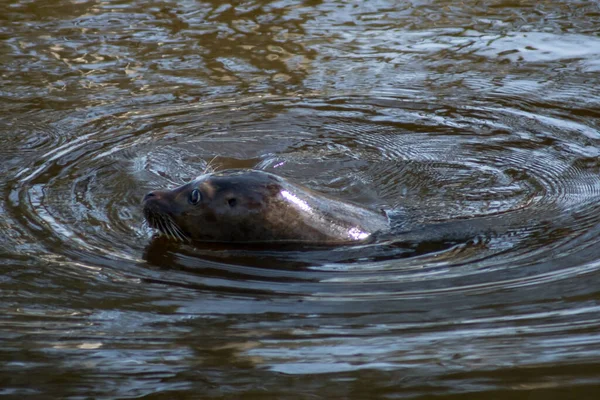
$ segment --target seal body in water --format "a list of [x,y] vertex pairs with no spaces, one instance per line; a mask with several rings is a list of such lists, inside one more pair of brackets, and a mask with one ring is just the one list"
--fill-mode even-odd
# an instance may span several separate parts
[[339,244],[366,241],[376,232],[389,229],[388,220],[383,212],[379,213],[311,190],[281,177],[264,171],[240,169],[223,171],[201,175],[196,180],[172,190],[159,190],[148,193],[143,200],[144,215],[150,227],[157,229],[168,236],[181,240],[248,243],[257,242],[307,243],[318,244]]

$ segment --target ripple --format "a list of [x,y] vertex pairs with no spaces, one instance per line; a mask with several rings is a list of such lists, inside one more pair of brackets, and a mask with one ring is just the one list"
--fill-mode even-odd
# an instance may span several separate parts
[[[0,230],[11,233],[8,242],[19,246],[22,255],[44,266],[44,285],[63,287],[65,282],[87,281],[101,289],[89,294],[87,300],[129,302],[143,297],[144,307],[165,309],[184,315],[282,315],[270,321],[241,320],[228,328],[240,348],[231,355],[233,362],[251,361],[272,371],[293,374],[367,370],[392,371],[411,363],[418,370],[439,359],[445,367],[427,374],[440,377],[482,364],[482,357],[507,365],[530,366],[539,362],[539,354],[558,343],[551,336],[567,335],[573,339],[563,351],[551,352],[556,361],[565,362],[580,341],[593,349],[580,360],[597,358],[599,337],[582,333],[600,324],[593,315],[597,306],[585,302],[594,289],[573,283],[598,274],[600,164],[589,144],[598,132],[581,121],[563,121],[549,106],[547,116],[529,113],[523,121],[523,111],[486,105],[462,107],[411,96],[266,97],[169,107],[155,106],[128,110],[116,104],[113,112],[78,124],[77,135],[41,140],[30,148],[36,154],[7,181],[6,217]],[[214,168],[261,168],[300,182],[316,190],[387,211],[396,231],[371,244],[327,249],[317,248],[259,249],[225,245],[181,245],[157,238],[142,224],[140,198],[150,189],[181,185],[209,167]],[[250,330],[271,339],[249,344],[235,333]],[[553,301],[547,310],[539,311],[560,292],[573,304],[565,307]],[[94,340],[75,340],[73,346],[102,345]],[[79,302],[77,293],[62,293],[69,302]],[[430,346],[434,339],[440,343],[432,356]]]
[[[252,1],[240,2],[102,2],[9,2],[0,14],[0,36],[2,40],[0,144],[0,293],[1,374],[7,376],[0,395],[55,393],[55,397],[140,397],[160,393],[184,397],[242,398],[269,391],[272,397],[377,398],[456,397],[469,391],[475,397],[527,397],[596,398],[600,382],[600,300],[600,141],[598,4],[587,1],[522,2]],[[276,173],[319,191],[386,211],[394,227],[372,243],[332,248],[307,247],[265,248],[210,244],[182,245],[155,236],[142,222],[140,199],[149,189],[178,186],[209,168],[257,168]]]
[[[512,213],[523,210],[544,215],[548,206],[553,212],[573,213],[579,209],[588,227],[595,223],[593,204],[598,195],[599,184],[594,171],[583,168],[573,135],[582,132],[576,125],[571,132],[560,123],[562,135],[569,138],[570,149],[567,153],[556,136],[549,144],[527,135],[517,140],[504,130],[513,122],[510,110],[502,112],[474,108],[449,110],[445,104],[434,106],[412,100],[384,98],[367,99],[338,97],[298,99],[275,98],[237,103],[228,100],[181,109],[159,109],[118,115],[123,124],[111,127],[112,115],[80,127],[80,136],[64,143],[56,143],[37,168],[20,175],[20,201],[27,199],[28,214],[32,225],[45,226],[51,237],[67,239],[94,250],[121,247],[125,254],[139,253],[140,245],[148,236],[134,224],[140,220],[138,200],[144,192],[154,187],[178,185],[201,173],[212,159],[221,168],[260,166],[303,182],[313,188],[367,204],[400,212],[415,225],[430,222],[499,215],[510,222]],[[463,130],[467,126],[495,126],[500,130],[482,135],[475,131]],[[240,116],[225,127],[219,122],[232,111]],[[537,118],[543,126],[554,128],[552,119]],[[370,257],[380,257],[387,252],[377,248]],[[515,220],[513,230],[518,235],[522,228]],[[125,131],[115,138],[114,131],[124,127]],[[561,226],[566,231],[574,226]]]

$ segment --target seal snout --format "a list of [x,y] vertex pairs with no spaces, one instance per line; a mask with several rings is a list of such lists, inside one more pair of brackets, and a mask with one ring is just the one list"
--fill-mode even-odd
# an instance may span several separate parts
[[157,196],[156,192],[152,191],[150,192],[148,192],[143,198],[143,202],[147,202],[146,201]]
[[158,190],[154,190],[156,191],[151,191],[145,194],[142,201],[144,204],[168,201],[172,198],[171,197],[168,192],[169,191]]
[[149,212],[150,213],[165,213],[168,209],[168,205],[163,191],[158,190],[156,191],[151,191],[145,194],[142,200],[142,205],[147,216]]
[[145,194],[142,200],[143,209],[147,216],[149,213],[156,214],[170,214],[172,210],[172,204],[171,198],[166,191],[158,190],[154,190],[156,191],[151,191]]
[[181,241],[186,241],[189,239],[187,234],[179,225],[176,220],[177,210],[176,200],[174,200],[170,191],[166,190],[157,190],[146,193],[142,199],[144,216],[149,227],[159,230],[163,234],[176,240]]

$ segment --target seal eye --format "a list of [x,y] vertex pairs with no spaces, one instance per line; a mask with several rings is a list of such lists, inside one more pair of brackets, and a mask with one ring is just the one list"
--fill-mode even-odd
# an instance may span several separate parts
[[237,201],[235,198],[230,198],[229,200],[228,198],[228,203],[230,207],[234,207],[236,205]]
[[201,195],[198,189],[194,189],[190,194],[189,198],[189,202],[194,205],[198,204],[201,199]]

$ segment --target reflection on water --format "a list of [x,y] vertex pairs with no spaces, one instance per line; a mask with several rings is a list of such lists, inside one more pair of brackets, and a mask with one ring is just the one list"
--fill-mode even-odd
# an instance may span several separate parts
[[[337,1],[221,2],[4,2],[0,16],[0,157],[0,235],[1,395],[50,394],[56,397],[129,397],[153,394],[167,398],[227,397],[232,398],[296,397],[355,398],[471,395],[499,398],[593,398],[600,387],[600,268],[599,53],[597,5],[592,2],[347,2]],[[180,185],[200,174],[211,161],[214,168],[260,168],[298,181],[316,190],[386,211],[400,230],[417,230],[434,223],[438,234],[466,232],[467,239],[452,242],[406,241],[388,237],[376,243],[332,249],[180,245],[154,238],[142,222],[140,199],[150,189]]]

